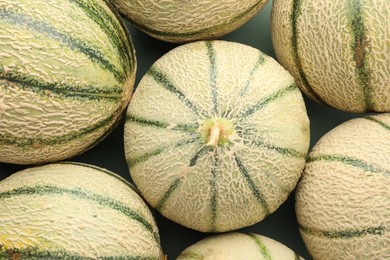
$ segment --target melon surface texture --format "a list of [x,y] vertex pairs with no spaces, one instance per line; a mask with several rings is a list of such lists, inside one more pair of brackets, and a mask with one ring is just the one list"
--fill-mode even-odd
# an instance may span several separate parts
[[117,175],[104,169],[90,165],[69,162],[52,164],[31,168],[17,172],[0,182],[0,259],[163,259],[158,230],[150,210],[134,188],[126,181]]
[[203,1],[195,0],[180,1],[174,0],[165,1],[137,0],[113,0],[111,1],[116,7],[123,14],[137,27],[141,30],[150,35],[161,40],[172,42],[185,42],[203,39],[210,39],[222,36],[236,29],[245,23],[254,16],[264,7],[268,0],[201,0]]
[[301,234],[308,250],[314,259],[390,259],[390,141],[390,114],[380,114],[350,120],[336,127],[320,139],[309,153],[306,168],[298,185],[296,195],[296,212]]
[[210,236],[197,242],[186,249],[177,257],[177,260],[235,260],[239,259],[252,260],[267,260],[271,259],[278,260],[299,260],[303,258],[281,243],[272,239],[261,235],[250,233],[245,233],[231,232],[233,233],[228,233]]
[[36,0],[32,1],[22,0],[4,0],[0,5],[0,162],[19,164],[34,164],[62,160],[78,154],[93,146],[107,135],[115,126],[131,97],[134,84],[136,65],[134,50],[128,33],[113,8],[106,1],[88,0]]
[[217,232],[231,230],[254,224],[273,212],[283,203],[294,188],[303,170],[309,145],[309,123],[302,95],[290,74],[273,59],[254,48],[238,43],[222,41],[201,41],[193,43],[185,44],[172,50],[155,62],[141,80],[128,107],[124,132],[125,152],[132,179],[146,200],[166,217],[186,227],[205,232]]
[[351,112],[390,112],[390,0],[326,0],[322,1],[310,0],[274,0],[272,8],[272,40],[277,59],[294,77],[302,90],[312,99],[338,109]]

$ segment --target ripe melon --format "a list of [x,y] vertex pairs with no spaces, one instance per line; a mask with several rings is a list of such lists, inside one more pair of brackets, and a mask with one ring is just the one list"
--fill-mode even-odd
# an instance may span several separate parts
[[118,15],[106,1],[88,0],[36,0],[32,1],[20,0],[6,0],[1,3],[0,12],[0,162],[23,164],[34,164],[62,160],[81,153],[103,139],[115,126],[126,107],[132,94],[135,79],[136,63],[134,51],[130,37]]
[[256,49],[239,43],[223,41],[200,41],[193,43],[188,43],[175,48],[156,61],[141,80],[128,107],[124,131],[125,151],[131,176],[141,193],[151,205],[168,218],[186,227],[205,232],[213,231],[217,232],[231,230],[254,224],[273,212],[283,203],[294,188],[303,170],[309,145],[309,122],[302,96],[291,75],[274,60]]
[[272,259],[279,260],[299,260],[303,258],[286,246],[272,239],[261,235],[250,233],[231,232],[207,237],[190,246],[181,253],[177,258],[177,260],[235,260],[239,259],[252,260],[268,260]]
[[31,168],[17,172],[0,182],[0,259],[7,259],[98,259],[163,259],[160,243],[158,229],[150,210],[134,188],[126,181],[117,175],[104,169],[90,165],[69,162],[52,164]]
[[172,42],[185,42],[203,39],[210,39],[222,36],[236,29],[245,23],[258,13],[269,0],[207,0],[165,1],[159,2],[147,0],[113,0],[111,1],[116,7],[123,14],[137,27],[141,30],[150,35],[161,40]]
[[326,0],[322,1],[312,0],[274,0],[272,10],[272,40],[277,59],[294,77],[302,90],[312,99],[338,109],[351,112],[390,112],[390,0]]
[[390,114],[380,114],[350,120],[338,126],[321,138],[309,154],[307,165],[297,189],[296,196],[296,211],[301,234],[309,252],[316,259],[390,259],[390,136]]

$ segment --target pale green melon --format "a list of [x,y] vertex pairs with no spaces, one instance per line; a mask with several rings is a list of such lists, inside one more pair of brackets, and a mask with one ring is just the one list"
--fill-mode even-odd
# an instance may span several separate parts
[[301,234],[308,250],[314,259],[390,259],[390,126],[390,114],[380,114],[350,120],[336,127],[320,139],[309,154],[306,167],[296,193],[296,212]]
[[325,0],[321,1],[313,0],[274,0],[272,10],[272,41],[278,61],[293,75],[301,89],[312,99],[341,110],[353,112],[390,112],[390,0]]
[[273,212],[283,203],[294,188],[304,167],[309,145],[309,122],[302,96],[292,77],[275,60],[256,49],[242,44],[223,41],[201,41],[180,46],[167,53],[155,63],[141,80],[128,107],[124,133],[126,157],[132,178],[148,202],[168,218],[187,227],[202,231],[226,231],[254,224]]
[[240,259],[251,260],[301,260],[303,258],[286,246],[275,240],[261,235],[250,233],[245,233],[231,232],[233,233],[228,233],[210,236],[203,239],[185,249],[177,258],[177,260],[236,260]]
[[220,37],[240,27],[254,16],[264,7],[268,0],[188,0],[184,1],[172,0],[165,1],[137,0],[113,0],[111,1],[116,7],[123,14],[137,27],[141,30],[150,35],[161,40],[173,42],[185,42],[203,39],[210,39]]
[[56,163],[27,169],[16,173],[0,182],[0,259],[163,259],[160,243],[158,229],[150,210],[134,188],[126,181],[117,175],[104,169],[90,165],[75,163]]
[[128,103],[132,94],[136,68],[135,54],[130,38],[118,15],[106,1],[90,0],[6,0],[1,2],[0,11],[0,162],[20,164],[33,164],[61,160],[81,153],[103,139],[115,126]]

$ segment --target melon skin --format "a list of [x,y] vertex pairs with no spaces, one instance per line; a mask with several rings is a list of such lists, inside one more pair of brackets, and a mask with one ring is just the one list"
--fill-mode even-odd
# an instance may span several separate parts
[[231,232],[229,233],[219,234],[210,236],[203,239],[185,249],[176,259],[179,260],[232,260],[240,259],[253,260],[266,260],[270,259],[281,260],[303,260],[303,258],[286,246],[279,242],[270,238],[258,234],[250,233]]
[[[256,49],[242,44],[224,41],[200,41],[182,45],[172,50],[159,59],[142,78],[128,107],[124,130],[124,142],[126,158],[132,179],[145,199],[164,216],[181,225],[203,232],[222,232],[236,229],[257,223],[273,212],[283,203],[294,188],[304,168],[310,138],[309,123],[303,98],[291,75],[274,60]],[[206,126],[215,124],[222,124],[220,145],[208,145],[208,139],[211,135],[211,129]]]
[[70,0],[29,1],[19,0],[5,0],[0,7],[1,40],[0,45],[0,161],[5,163],[24,164],[39,164],[66,159],[79,154],[97,144],[116,127],[132,95],[136,69],[135,53],[130,36],[113,7],[105,1],[87,0],[76,1]]
[[312,99],[337,109],[350,112],[390,112],[390,54],[390,2],[386,0],[371,1],[367,0],[335,0],[327,0],[319,2],[314,0],[273,0],[271,22],[272,40],[277,59],[294,77],[299,86],[306,95]]
[[200,1],[196,0],[178,1],[173,0],[161,2],[146,0],[139,1],[131,0],[113,0],[112,3],[127,19],[139,29],[151,36],[164,41],[181,43],[198,40],[213,39],[220,37],[240,27],[258,13],[266,4],[269,0],[243,0],[239,1],[235,0],[204,0]]
[[30,168],[17,172],[0,182],[0,258],[71,259],[163,259],[158,229],[150,210],[133,186],[116,174],[105,169],[90,165],[71,162],[63,162]]
[[350,120],[338,126],[322,137],[309,153],[307,164],[296,192],[296,212],[301,234],[308,250],[314,259],[390,259],[390,205],[389,201],[390,193],[390,114],[384,113]]

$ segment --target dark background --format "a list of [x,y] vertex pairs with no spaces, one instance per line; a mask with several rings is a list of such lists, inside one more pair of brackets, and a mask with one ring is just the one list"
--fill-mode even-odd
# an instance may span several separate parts
[[[239,230],[243,232],[252,232],[270,237],[286,245],[306,259],[311,259],[299,234],[294,208],[294,191],[285,203],[275,212],[259,223]],[[114,172],[131,181],[124,155],[123,142],[123,119],[120,125],[106,138],[94,148],[70,160],[92,164],[105,168]],[[243,43],[256,48],[275,58],[271,40],[270,20],[272,0],[252,19],[242,27],[219,39]],[[160,232],[161,240],[164,253],[168,255],[168,259],[175,259],[177,255],[187,247],[208,235],[185,228],[163,217],[157,212],[152,210],[155,215]],[[136,85],[152,64],[164,54],[178,45],[157,40],[134,28],[128,21],[124,20],[133,40],[136,51],[138,69],[137,70]],[[306,104],[311,125],[311,147],[317,142],[320,137],[336,126],[345,121],[362,115],[342,112],[314,102],[305,97]],[[19,170],[30,166],[25,166],[0,163],[0,180]]]

